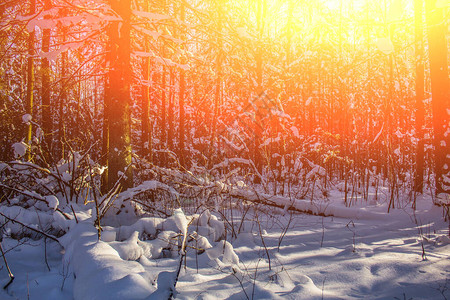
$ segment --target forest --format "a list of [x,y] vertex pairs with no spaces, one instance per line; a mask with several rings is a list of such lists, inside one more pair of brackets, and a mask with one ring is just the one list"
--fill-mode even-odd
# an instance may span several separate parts
[[0,7],[0,199],[1,299],[450,299],[450,50],[450,0],[91,0],[1,0]]

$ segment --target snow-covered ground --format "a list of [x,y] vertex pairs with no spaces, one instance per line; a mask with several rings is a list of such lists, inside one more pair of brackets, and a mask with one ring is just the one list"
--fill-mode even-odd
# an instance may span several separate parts
[[[104,226],[103,242],[97,242],[97,232],[89,218],[76,224],[72,220],[70,232],[59,239],[61,244],[50,240],[13,239],[5,237],[2,244],[15,279],[7,290],[0,290],[0,299],[161,299],[167,296],[180,260],[178,242],[183,238],[183,226],[190,221],[188,244],[176,287],[176,299],[450,299],[450,240],[448,236],[448,223],[444,222],[441,208],[431,206],[431,199],[421,199],[414,217],[411,208],[395,209],[387,216],[387,203],[368,207],[341,208],[347,218],[314,216],[306,214],[261,211],[248,213],[236,239],[228,230],[226,238],[231,244],[223,241],[223,222],[206,212],[183,221],[184,215],[179,211],[170,219],[147,218],[129,226],[115,227]],[[3,261],[0,278],[3,285],[9,280]],[[243,215],[234,210],[234,220],[237,229]],[[55,217],[48,223],[61,224],[61,220]],[[369,215],[362,211],[375,212]],[[3,213],[9,212],[2,208]]]

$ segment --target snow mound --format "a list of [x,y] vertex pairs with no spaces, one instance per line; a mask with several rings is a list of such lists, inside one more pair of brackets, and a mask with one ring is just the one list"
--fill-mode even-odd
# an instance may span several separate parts
[[46,201],[49,208],[53,210],[55,210],[57,209],[59,205],[59,201],[58,198],[53,195],[48,195],[50,196],[45,196],[45,201]]
[[[53,222],[54,218],[50,213],[39,211],[37,210],[33,211],[25,209],[19,206],[0,206],[0,212],[7,217],[11,219],[16,220],[32,228],[40,230],[50,227]],[[40,238],[41,236],[32,231],[25,228],[20,224],[16,222],[8,222],[7,218],[0,216],[0,223],[5,225],[4,229],[8,231],[11,235],[22,235],[25,233],[29,234],[34,237]]]
[[235,265],[239,264],[239,258],[237,254],[234,252],[233,246],[227,241],[223,240],[222,241],[218,243],[215,247],[207,249],[206,252],[210,260],[218,259],[221,255],[222,257],[222,263],[226,265]]
[[[175,238],[178,234],[176,232],[167,230],[162,232],[158,235],[156,239],[148,241],[143,241],[142,244],[144,248],[145,254],[146,256],[151,257],[156,259],[161,257],[165,255],[172,256],[172,252],[174,244]],[[168,250],[165,254],[164,250]]]
[[177,292],[173,288],[175,282],[175,278],[176,274],[172,272],[163,271],[158,274],[157,284],[158,288],[149,298],[151,300],[167,299],[171,299],[170,295],[176,296]]
[[109,226],[105,226],[104,228],[103,226],[103,230],[101,234],[101,240],[105,242],[112,242],[116,241],[116,230],[115,232],[114,228],[109,228]]
[[124,260],[130,260],[137,261],[143,254],[144,256],[144,249],[139,245],[138,244],[138,238],[139,232],[135,231],[129,239],[123,242],[117,242],[113,241],[108,244],[117,251],[120,257]]
[[138,231],[140,235],[140,238],[145,235],[152,237],[156,237],[156,234],[158,230],[162,229],[163,225],[165,221],[161,218],[151,217],[153,218],[144,218],[140,219],[132,225],[119,227],[117,231],[117,239],[121,241],[128,239],[135,231]]
[[233,245],[235,248],[242,247],[254,247],[255,245],[254,237],[252,233],[250,232],[243,232],[239,234],[238,235],[236,239],[233,243]]
[[197,243],[196,248],[206,250],[212,248],[212,246],[208,240],[208,239],[202,236],[198,236],[197,241]]
[[445,235],[441,235],[436,238],[436,244],[441,246],[448,245],[450,244],[450,237]]
[[209,210],[205,210],[200,216],[195,217],[192,223],[193,226],[198,233],[199,234],[215,241],[219,241],[225,237],[225,226],[223,222],[219,220],[216,216],[211,214]]
[[139,263],[135,261],[123,260],[120,255],[129,258],[137,257],[140,251],[135,252],[137,248],[137,234],[133,234],[131,238],[119,246],[115,244],[119,251],[109,244],[105,242],[97,240],[97,232],[96,228],[87,222],[81,222],[72,228],[68,234],[60,238],[60,242],[66,250],[64,260],[71,265],[74,275],[74,299],[146,299],[155,289],[150,283],[152,279],[147,277],[144,267]]
[[322,297],[327,295],[320,289],[315,285],[311,278],[305,275],[301,275],[300,277],[296,278],[295,279],[295,283],[294,281],[295,286],[291,291],[288,296],[293,299],[323,299]]

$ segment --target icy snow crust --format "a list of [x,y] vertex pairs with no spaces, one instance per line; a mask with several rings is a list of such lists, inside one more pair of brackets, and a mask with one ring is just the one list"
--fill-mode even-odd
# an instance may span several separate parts
[[[292,213],[280,210],[267,213],[250,211],[245,217],[237,210],[233,212],[236,235],[232,234],[219,216],[205,209],[199,214],[185,215],[184,209],[175,209],[170,218],[145,217],[128,226],[103,226],[102,240],[98,241],[97,232],[91,212],[75,206],[78,224],[69,210],[64,210],[66,217],[54,208],[59,204],[53,199],[48,199],[48,205],[39,210],[26,209],[16,206],[0,206],[0,212],[31,227],[54,234],[67,232],[59,238],[59,243],[41,237],[36,233],[28,234],[36,240],[23,238],[19,241],[9,238],[22,234],[24,229],[20,224],[8,222],[0,215],[2,225],[6,222],[2,244],[12,271],[17,278],[7,290],[0,290],[0,299],[28,299],[54,299],[163,299],[172,294],[178,299],[295,299],[405,299],[443,299],[450,296],[450,240],[448,236],[448,225],[442,219],[442,210],[438,207],[432,207],[430,199],[419,199],[415,216],[409,208],[394,210],[386,216],[387,204],[379,204],[369,207],[345,207],[337,201],[323,206],[331,217]],[[176,288],[173,289],[181,252],[180,244],[187,237],[186,265],[181,268]],[[6,284],[8,277],[3,267],[0,271],[0,283]],[[45,252],[50,269],[45,265]],[[295,205],[307,205],[300,201]]]

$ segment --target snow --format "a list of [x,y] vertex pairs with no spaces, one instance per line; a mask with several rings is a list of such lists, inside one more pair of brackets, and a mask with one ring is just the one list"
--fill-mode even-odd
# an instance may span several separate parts
[[309,106],[311,102],[313,99],[312,97],[309,97],[306,102],[305,105],[305,106]]
[[177,295],[176,291],[173,291],[174,282],[175,274],[172,272],[163,271],[158,275],[157,282],[158,288],[155,293],[154,293],[150,296],[150,300],[155,299],[155,300],[162,299],[170,299],[170,294],[172,291],[175,296]]
[[104,229],[101,234],[101,237],[102,241],[108,242],[112,242],[116,241],[116,232],[113,230],[104,230],[107,228],[102,228]]
[[197,240],[196,246],[198,249],[207,250],[211,248],[212,248],[212,246],[208,240],[208,239],[203,236],[200,236]]
[[234,251],[233,246],[227,241],[223,240],[217,244],[214,248],[210,248],[206,250],[207,256],[208,254],[209,259],[214,260],[212,259],[217,259],[221,256],[223,257],[222,259],[222,263],[226,264],[237,265],[239,264],[239,258],[235,252]]
[[[151,52],[135,51],[132,53],[136,56],[141,57],[152,57],[154,61],[163,65],[167,66],[171,66],[181,68],[181,69],[186,71],[190,68],[188,64],[180,64],[175,62],[170,59],[162,57],[157,56],[156,57],[154,53]],[[155,39],[155,33],[151,31],[146,30],[145,33],[154,37]],[[140,30],[144,32],[144,29]],[[157,36],[162,36],[160,35],[159,35]]]
[[390,39],[388,38],[378,38],[376,41],[376,45],[379,50],[383,53],[387,55],[391,54],[394,50],[394,47]]
[[250,35],[246,29],[247,28],[241,27],[237,27],[236,30],[237,33],[240,38],[245,39],[252,39],[251,35]]
[[[14,219],[26,224],[31,227],[35,227],[38,229],[43,229],[48,226],[52,224],[53,220],[53,216],[45,212],[37,210],[28,210],[18,206],[0,206],[0,213],[4,215],[4,216],[0,216],[0,224],[5,224],[5,229],[9,230],[10,234],[17,235],[24,233],[24,229],[19,223],[13,222],[7,222],[7,218]],[[33,233],[27,232],[28,235]]]
[[[166,191],[175,197],[178,197],[179,195],[175,190],[175,189],[165,184],[158,181],[152,180],[148,180],[150,181],[146,181],[139,185],[135,187],[122,192],[118,198],[112,200],[117,205],[115,206],[119,206],[127,199],[129,199],[137,195],[146,191],[155,190],[162,190]],[[106,200],[103,207],[105,207],[110,204]]]
[[[58,211],[51,209],[44,211],[27,209],[14,206],[0,206],[0,212],[38,229],[52,228],[54,234],[60,230],[67,232],[55,242],[38,236],[35,241],[25,237],[16,240],[11,237],[22,232],[23,228],[17,223],[6,222],[2,244],[12,271],[16,278],[7,290],[0,290],[0,299],[26,299],[28,292],[31,299],[163,299],[174,293],[177,299],[303,299],[404,299],[443,299],[450,296],[449,286],[450,268],[450,239],[448,235],[448,225],[442,218],[442,209],[431,204],[431,196],[418,197],[416,212],[408,207],[392,210],[390,214],[386,214],[388,204],[380,201],[372,205],[362,202],[347,208],[342,202],[342,192],[332,190],[329,202],[314,202],[259,194],[254,196],[282,203],[287,202],[299,207],[324,212],[331,217],[284,212],[273,208],[269,213],[251,210],[244,215],[236,208],[228,221],[235,224],[236,236],[232,235],[220,216],[205,208],[200,213],[189,215],[186,208],[174,209],[170,218],[144,217],[129,225],[113,227],[105,224],[99,242],[91,213],[74,204],[79,222],[66,218]],[[178,262],[180,233],[189,237],[186,253],[176,286],[173,290]],[[233,193],[251,198],[254,192],[232,189]],[[8,278],[4,267],[0,271],[0,282],[5,284]],[[46,267],[44,252],[46,253],[50,271]],[[66,208],[59,203],[51,207]]]
[[126,260],[131,260],[135,261],[137,260],[144,255],[144,248],[139,245],[138,244],[138,240],[139,232],[135,231],[130,238],[123,242],[112,241],[108,244],[117,251],[121,259]]
[[32,116],[29,114],[24,114],[22,117],[22,119],[23,123],[27,124],[28,123],[32,120]]
[[188,223],[185,215],[181,208],[177,208],[179,209],[175,209],[173,213],[173,218],[177,227],[181,232],[184,236],[188,233],[187,232]]
[[24,142],[17,142],[19,143],[15,143],[12,145],[14,152],[14,154],[15,158],[19,158],[25,155],[28,147]]
[[[133,26],[135,29],[147,35],[152,37],[155,41],[163,34],[157,31],[147,29],[139,26]],[[134,54],[143,57],[154,57],[155,55],[154,53],[144,52],[139,52]]]
[[316,165],[315,165],[311,171],[306,175],[306,179],[308,180],[314,177],[316,174],[320,176],[325,176],[326,172],[324,168],[320,166]]
[[290,128],[292,132],[296,138],[300,138],[300,136],[298,128],[294,126],[290,126],[292,127]]
[[167,19],[172,18],[168,15],[155,13],[147,12],[143,11],[133,10],[133,14],[137,16],[145,18],[150,21],[158,21]]
[[72,271],[75,278],[73,284],[74,289],[73,294],[74,299],[142,299],[150,295],[155,290],[152,286],[143,266],[139,262],[124,260],[120,254],[127,258],[132,258],[134,246],[137,242],[134,236],[120,247],[120,253],[109,243],[97,240],[97,232],[95,228],[87,222],[83,222],[71,229],[72,234],[68,234],[61,239],[61,243],[66,250],[63,260],[72,266]]
[[59,201],[57,197],[53,195],[50,195],[45,197],[45,201],[46,201],[49,208],[53,210],[56,210],[59,204]]

